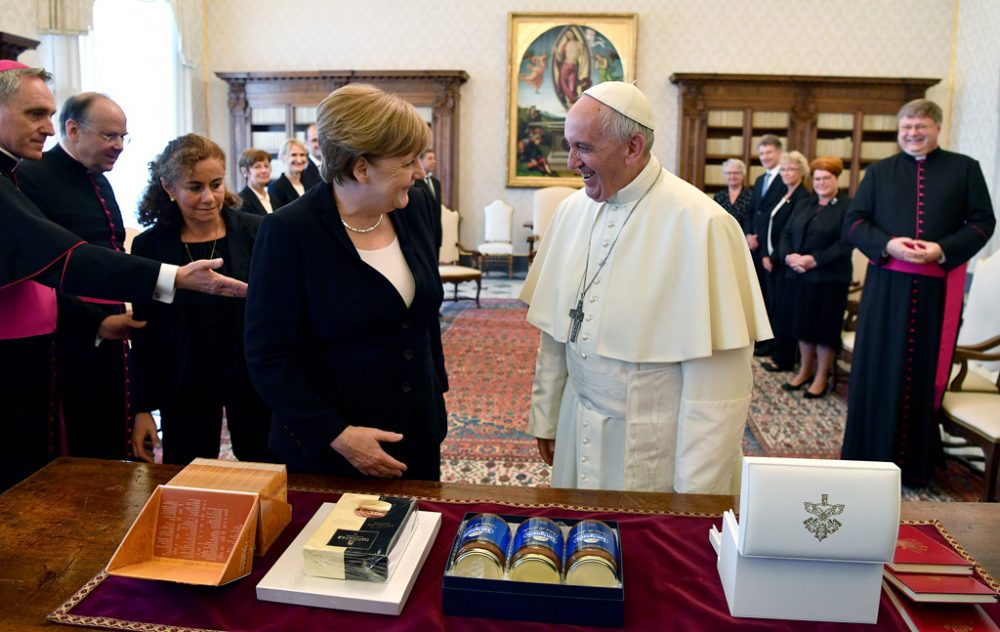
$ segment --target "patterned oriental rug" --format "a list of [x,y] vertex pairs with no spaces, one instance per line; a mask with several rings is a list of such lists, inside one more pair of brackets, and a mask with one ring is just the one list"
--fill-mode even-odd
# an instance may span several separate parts
[[[478,310],[473,303],[446,303],[442,311],[443,342],[451,389],[446,397],[449,414],[449,431],[442,448],[442,480],[448,482],[532,486],[549,486],[550,469],[539,458],[534,438],[525,433],[539,332],[525,321],[526,305],[515,299],[484,299]],[[838,458],[843,437],[847,388],[843,381],[832,395],[818,400],[804,400],[800,393],[788,393],[779,388],[792,374],[767,372],[761,368],[759,358],[754,361],[755,390],[742,446],[745,455],[812,458]],[[904,500],[977,501],[981,492],[981,479],[950,459],[927,488],[903,489]]]

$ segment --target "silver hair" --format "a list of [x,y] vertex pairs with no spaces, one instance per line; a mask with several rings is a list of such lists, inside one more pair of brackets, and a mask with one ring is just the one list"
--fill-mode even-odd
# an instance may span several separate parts
[[47,83],[51,82],[53,77],[48,71],[40,68],[21,68],[0,72],[0,104],[6,104],[14,94],[20,90],[23,78],[38,78]]
[[798,165],[803,181],[809,176],[810,172],[809,164],[804,155],[797,151],[792,151],[783,153],[779,164],[786,164],[794,162]]
[[629,118],[623,114],[609,107],[605,106],[601,114],[601,123],[604,133],[613,139],[624,144],[635,134],[641,135],[645,141],[644,155],[649,157],[654,140],[654,131]]
[[721,166],[724,171],[727,166],[734,166],[739,170],[741,174],[745,176],[747,172],[746,164],[741,160],[736,158],[731,158],[724,161]]

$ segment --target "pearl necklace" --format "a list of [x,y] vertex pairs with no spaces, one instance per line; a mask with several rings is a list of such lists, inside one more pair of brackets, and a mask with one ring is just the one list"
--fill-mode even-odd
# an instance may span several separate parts
[[343,226],[350,231],[361,234],[365,234],[370,233],[377,229],[383,221],[385,214],[381,213],[377,221],[371,226],[366,228],[357,228],[350,225],[342,218],[341,218]]

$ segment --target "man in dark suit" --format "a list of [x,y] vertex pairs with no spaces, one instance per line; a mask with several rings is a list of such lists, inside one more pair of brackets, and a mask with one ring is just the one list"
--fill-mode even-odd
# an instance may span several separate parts
[[[67,98],[59,117],[61,142],[36,161],[26,161],[17,171],[20,188],[48,218],[89,243],[114,251],[124,251],[125,231],[122,215],[110,183],[104,174],[112,169],[128,142],[127,119],[121,107],[105,95],[89,92]],[[66,433],[68,453],[74,456],[116,459],[126,458],[132,415],[127,372],[129,348],[125,340],[94,340],[100,322],[127,322],[130,315],[122,303],[75,297],[58,291],[57,296],[58,313],[55,338],[56,382]]]
[[323,180],[320,174],[320,167],[322,164],[322,154],[319,143],[317,127],[314,122],[308,126],[306,132],[306,145],[308,158],[306,168],[301,175],[303,186],[307,190]]
[[425,175],[424,179],[419,179],[414,183],[414,187],[428,192],[433,201],[432,208],[432,215],[430,219],[432,232],[434,236],[436,245],[439,251],[443,237],[440,219],[441,209],[441,182],[432,175],[436,170],[436,155],[433,148],[428,148],[419,154],[418,158]]
[[[770,311],[771,302],[767,295],[766,271],[761,261],[767,246],[762,241],[767,231],[771,212],[788,189],[780,177],[780,161],[782,153],[782,140],[775,136],[768,134],[761,137],[757,148],[760,161],[766,172],[754,181],[748,210],[743,227],[761,289],[765,297],[765,303]],[[754,356],[768,356],[771,352],[771,341],[764,341],[755,346]],[[768,313],[772,321],[775,315]]]
[[[212,272],[223,264],[222,259],[196,261],[180,267],[168,265],[89,244],[46,218],[18,187],[16,171],[22,159],[40,160],[45,140],[55,132],[50,118],[57,112],[48,83],[52,78],[48,72],[8,60],[0,60],[0,401],[4,402],[4,441],[0,442],[0,490],[6,489],[45,464],[59,452],[59,426],[51,393],[51,336],[57,324],[55,288],[77,295],[113,300],[138,300],[150,298],[171,303],[177,288],[237,296],[246,295],[246,284]],[[122,337],[123,331],[100,333],[103,338]]]

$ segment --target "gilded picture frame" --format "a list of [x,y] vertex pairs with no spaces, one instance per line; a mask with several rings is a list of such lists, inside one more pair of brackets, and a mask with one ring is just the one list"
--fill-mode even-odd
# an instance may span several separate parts
[[582,186],[581,177],[567,167],[568,148],[563,137],[565,117],[570,107],[589,86],[608,80],[635,81],[638,16],[634,13],[563,14],[559,13],[509,13],[508,96],[508,166],[507,187]]

